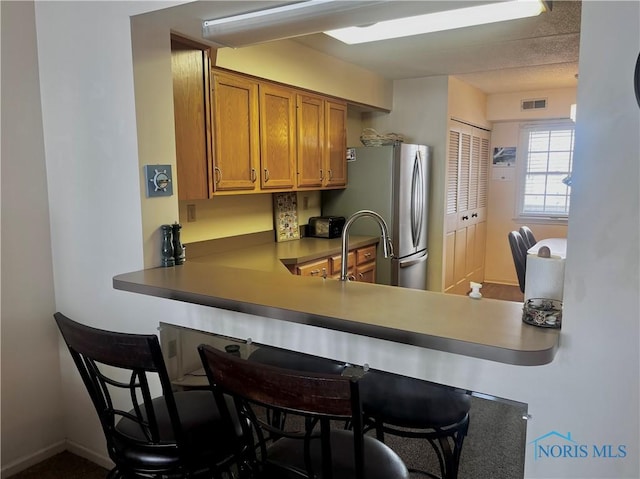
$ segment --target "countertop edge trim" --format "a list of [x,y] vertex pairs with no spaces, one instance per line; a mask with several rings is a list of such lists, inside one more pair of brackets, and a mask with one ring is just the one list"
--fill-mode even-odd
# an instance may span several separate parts
[[318,327],[400,343],[481,359],[513,365],[526,366],[539,366],[553,362],[558,346],[558,341],[551,348],[535,351],[518,351],[462,341],[371,325],[307,313],[195,293],[186,293],[156,286],[149,286],[121,279],[117,276],[113,278],[113,289],[228,310],[258,316]]

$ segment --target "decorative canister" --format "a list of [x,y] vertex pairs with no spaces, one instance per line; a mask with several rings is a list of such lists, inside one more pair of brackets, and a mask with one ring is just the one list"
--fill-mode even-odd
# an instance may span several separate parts
[[562,302],[554,299],[540,298],[530,298],[524,303],[523,312],[523,320],[525,323],[540,327],[551,328],[560,328],[562,319]]

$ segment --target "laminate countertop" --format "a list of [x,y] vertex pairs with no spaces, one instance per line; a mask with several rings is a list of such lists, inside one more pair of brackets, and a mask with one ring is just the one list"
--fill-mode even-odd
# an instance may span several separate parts
[[[344,282],[336,280],[291,275],[284,263],[293,264],[340,252],[339,240],[315,240],[268,244],[190,259],[182,265],[168,268],[154,268],[116,275],[112,281],[115,289],[213,307],[351,333],[509,364],[528,366],[547,364],[553,361],[559,342],[560,330],[539,328],[522,322],[522,303],[483,298],[478,300],[463,296],[359,282]],[[371,238],[351,238],[350,248],[371,243]]]

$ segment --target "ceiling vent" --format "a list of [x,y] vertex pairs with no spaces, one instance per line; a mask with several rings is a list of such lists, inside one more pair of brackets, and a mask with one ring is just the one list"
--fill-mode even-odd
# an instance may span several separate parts
[[547,103],[547,99],[527,99],[521,101],[521,110],[533,110],[546,109]]

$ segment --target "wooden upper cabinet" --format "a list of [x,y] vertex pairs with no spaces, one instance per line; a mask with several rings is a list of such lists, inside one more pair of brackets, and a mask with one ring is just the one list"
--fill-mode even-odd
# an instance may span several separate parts
[[298,123],[298,178],[297,185],[301,188],[313,188],[344,187],[347,183],[346,170],[346,104],[314,96],[298,95],[298,109],[297,113]]
[[276,83],[218,69],[212,69],[213,138],[212,159],[207,173],[212,194],[237,194],[259,192],[291,191],[309,189],[338,188],[346,186],[346,103]]
[[296,165],[296,100],[295,95],[291,89],[268,84],[259,84],[260,138],[261,189],[291,189],[295,187]]
[[347,182],[346,141],[346,133],[347,109],[346,104],[327,100],[325,117],[326,121],[326,132],[327,138],[325,154],[325,166],[326,170],[324,177],[323,186],[330,187],[346,186]]
[[214,188],[215,192],[230,190],[256,190],[259,184],[257,178],[259,168],[260,154],[258,105],[258,83],[250,79],[239,76],[218,72],[214,72],[214,139]]
[[208,49],[172,35],[171,46],[176,154],[176,174],[179,200],[208,199],[212,191],[210,103],[209,98],[209,71],[210,59]]
[[297,187],[314,187],[319,188],[323,186],[325,149],[325,101],[320,97],[298,94],[297,101]]

